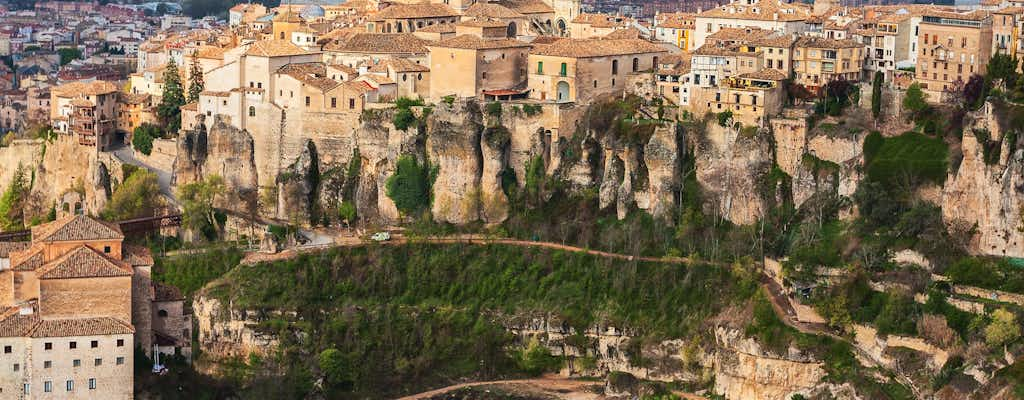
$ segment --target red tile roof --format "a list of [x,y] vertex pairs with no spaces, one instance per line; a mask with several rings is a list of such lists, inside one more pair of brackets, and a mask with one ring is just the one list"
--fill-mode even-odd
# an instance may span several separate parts
[[98,240],[119,240],[124,238],[123,234],[117,225],[98,220],[88,216],[76,215],[33,227],[32,234],[33,241],[42,242],[75,241]]
[[83,245],[46,264],[38,269],[37,274],[40,279],[63,279],[132,276],[131,267],[120,261],[111,259],[91,248]]

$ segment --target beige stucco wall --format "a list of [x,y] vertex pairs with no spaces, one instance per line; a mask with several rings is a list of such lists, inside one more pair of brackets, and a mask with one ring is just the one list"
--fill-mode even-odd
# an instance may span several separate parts
[[[39,338],[31,340],[31,355],[27,359],[26,364],[31,365],[31,399],[133,399],[133,357],[132,334],[120,335],[67,337],[55,338]],[[74,390],[69,393],[66,389],[67,380],[74,380]],[[44,386],[47,381],[52,382],[52,392],[44,393]],[[96,389],[89,390],[88,383],[90,378],[96,379]],[[69,349],[71,342],[77,342],[77,349]],[[52,343],[52,350],[45,350],[45,343]],[[95,366],[95,359],[102,359],[102,365]],[[123,357],[123,364],[117,365],[117,357]],[[80,360],[80,366],[73,367],[74,360]],[[94,339],[99,347],[92,348],[91,344]],[[123,340],[123,346],[117,347],[117,340]],[[50,368],[44,368],[46,360],[51,363]]]

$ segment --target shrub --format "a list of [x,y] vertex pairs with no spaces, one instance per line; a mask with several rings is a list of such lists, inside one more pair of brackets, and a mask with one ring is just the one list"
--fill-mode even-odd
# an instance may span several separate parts
[[341,221],[348,221],[348,223],[353,223],[356,219],[356,215],[357,211],[354,203],[346,201],[342,201],[338,208],[338,215]]
[[139,169],[130,174],[120,186],[114,191],[101,216],[108,221],[115,221],[136,218],[146,216],[152,216],[155,210],[163,204],[157,175],[147,170]]
[[1000,309],[992,312],[992,322],[986,327],[984,331],[986,343],[993,347],[996,347],[1016,340],[1021,337],[1021,329],[1016,320],[1016,315],[1005,309]]
[[[927,181],[941,185],[947,177],[948,157],[948,147],[941,138],[931,138],[915,132],[907,132],[900,136],[882,139],[880,147],[876,138],[865,141],[865,159],[870,158],[870,163],[866,164],[868,180],[879,182],[888,186],[897,186],[912,187]],[[873,148],[877,146],[877,151]]]
[[403,155],[398,160],[395,172],[385,181],[386,193],[394,202],[399,211],[407,215],[413,215],[429,206],[433,179],[433,175],[428,164],[421,165],[413,155]]
[[395,114],[392,120],[392,122],[396,129],[401,130],[406,130],[418,120],[410,109],[399,109]]
[[500,117],[502,114],[502,104],[499,102],[491,102],[486,105],[486,113],[491,116],[496,117]]
[[940,315],[930,314],[924,314],[921,319],[917,322],[917,330],[924,339],[933,344],[942,348],[950,348],[956,344],[959,338],[957,332],[950,328],[947,323],[946,318]]
[[915,82],[910,85],[906,91],[903,101],[903,106],[915,116],[930,107],[926,101],[927,95],[922,90],[919,83]]
[[538,114],[543,111],[542,106],[534,104],[524,104],[522,107],[523,111],[525,112],[527,116],[533,116]]
[[718,124],[722,127],[729,127],[729,122],[733,117],[733,113],[729,110],[727,110],[717,114]]
[[548,348],[540,344],[536,338],[532,338],[526,348],[519,352],[517,359],[517,363],[521,369],[531,375],[538,376],[546,372],[558,371],[563,361],[558,357],[553,356]]
[[134,129],[132,136],[132,145],[134,149],[146,155],[150,155],[152,150],[154,138],[161,136],[160,128],[155,125],[145,123]]
[[877,71],[874,76],[872,87],[872,105],[871,103],[873,117],[877,119],[880,115],[882,102],[882,85],[885,77],[881,71]]
[[453,105],[453,104],[455,100],[455,96],[453,95],[443,96],[442,101],[443,103],[449,106]]

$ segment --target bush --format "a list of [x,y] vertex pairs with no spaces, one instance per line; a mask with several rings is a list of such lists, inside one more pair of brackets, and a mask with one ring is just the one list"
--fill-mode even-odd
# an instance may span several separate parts
[[534,104],[524,104],[522,107],[523,111],[525,112],[527,116],[533,116],[538,114],[543,111],[542,106]]
[[717,114],[718,124],[722,127],[729,127],[729,122],[733,117],[733,113],[729,110],[727,110]]
[[874,76],[872,87],[872,105],[871,103],[873,117],[877,119],[880,115],[882,102],[882,85],[885,77],[881,71],[877,71]]
[[146,170],[139,169],[130,174],[123,183],[119,185],[112,195],[101,215],[105,219],[109,221],[117,221],[153,215],[156,209],[163,205],[157,174]]
[[338,215],[341,221],[346,221],[349,223],[355,222],[357,210],[354,203],[346,201],[342,201],[338,208]]
[[145,123],[134,129],[132,136],[132,145],[134,149],[146,155],[150,155],[152,150],[154,138],[161,136],[160,128],[155,125]]
[[957,261],[943,272],[953,283],[1016,293],[1024,293],[1024,268],[1012,264],[1005,258],[965,257]]
[[921,88],[919,83],[915,82],[907,88],[903,102],[903,107],[912,113],[912,118],[929,108],[929,106],[926,100],[927,96]]
[[555,372],[561,367],[562,361],[559,357],[553,356],[548,348],[540,344],[536,338],[532,338],[526,348],[519,352],[517,358],[517,363],[522,370],[531,375],[538,376],[546,372]]
[[434,176],[428,164],[421,165],[413,155],[403,155],[398,160],[395,172],[385,181],[386,193],[394,202],[399,211],[406,215],[414,215],[430,205],[431,193]]
[[493,117],[501,117],[502,113],[502,104],[499,102],[491,102],[486,105],[486,113]]
[[1016,315],[1005,309],[1000,309],[992,312],[992,322],[986,327],[984,331],[986,343],[993,347],[997,347],[1016,340],[1021,337],[1021,329],[1016,320]]
[[395,114],[392,120],[392,122],[396,129],[401,130],[406,130],[418,120],[410,109],[399,109]]

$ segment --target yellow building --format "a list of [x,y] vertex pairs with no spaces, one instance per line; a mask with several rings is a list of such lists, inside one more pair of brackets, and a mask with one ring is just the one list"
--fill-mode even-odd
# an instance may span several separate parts
[[530,97],[538,100],[558,102],[585,102],[600,94],[624,90],[629,76],[639,73],[650,73],[657,69],[659,55],[663,56],[668,52],[660,46],[640,39],[562,39],[546,45],[537,45],[529,56],[529,81]]
[[527,78],[526,65],[530,44],[512,39],[486,39],[470,34],[464,34],[450,39],[427,45],[430,52],[430,75],[429,90],[431,99],[436,100],[452,95],[459,97],[474,97],[486,95],[511,96],[525,91]]
[[694,24],[696,15],[692,13],[663,13],[657,15],[655,19],[655,38],[661,41],[673,44],[685,52],[693,50],[693,42]]
[[773,116],[781,112],[785,99],[785,91],[780,83],[788,77],[778,70],[772,69],[763,69],[756,72],[750,72],[731,77],[725,78],[719,86],[709,87],[695,87],[691,104],[691,109],[694,114],[702,115],[708,112],[719,113],[727,111],[732,113],[734,121],[751,126],[760,126],[767,121],[768,117]]
[[304,21],[300,15],[293,11],[291,7],[284,7],[284,9],[273,18],[273,25],[272,29],[273,33],[273,38],[277,40],[291,40],[293,33],[300,29],[303,25]]
[[800,84],[813,91],[817,91],[830,81],[836,80],[859,81],[862,74],[865,56],[865,46],[861,43],[846,39],[839,40],[820,37],[802,36],[796,40],[792,54],[792,68],[796,83]]

